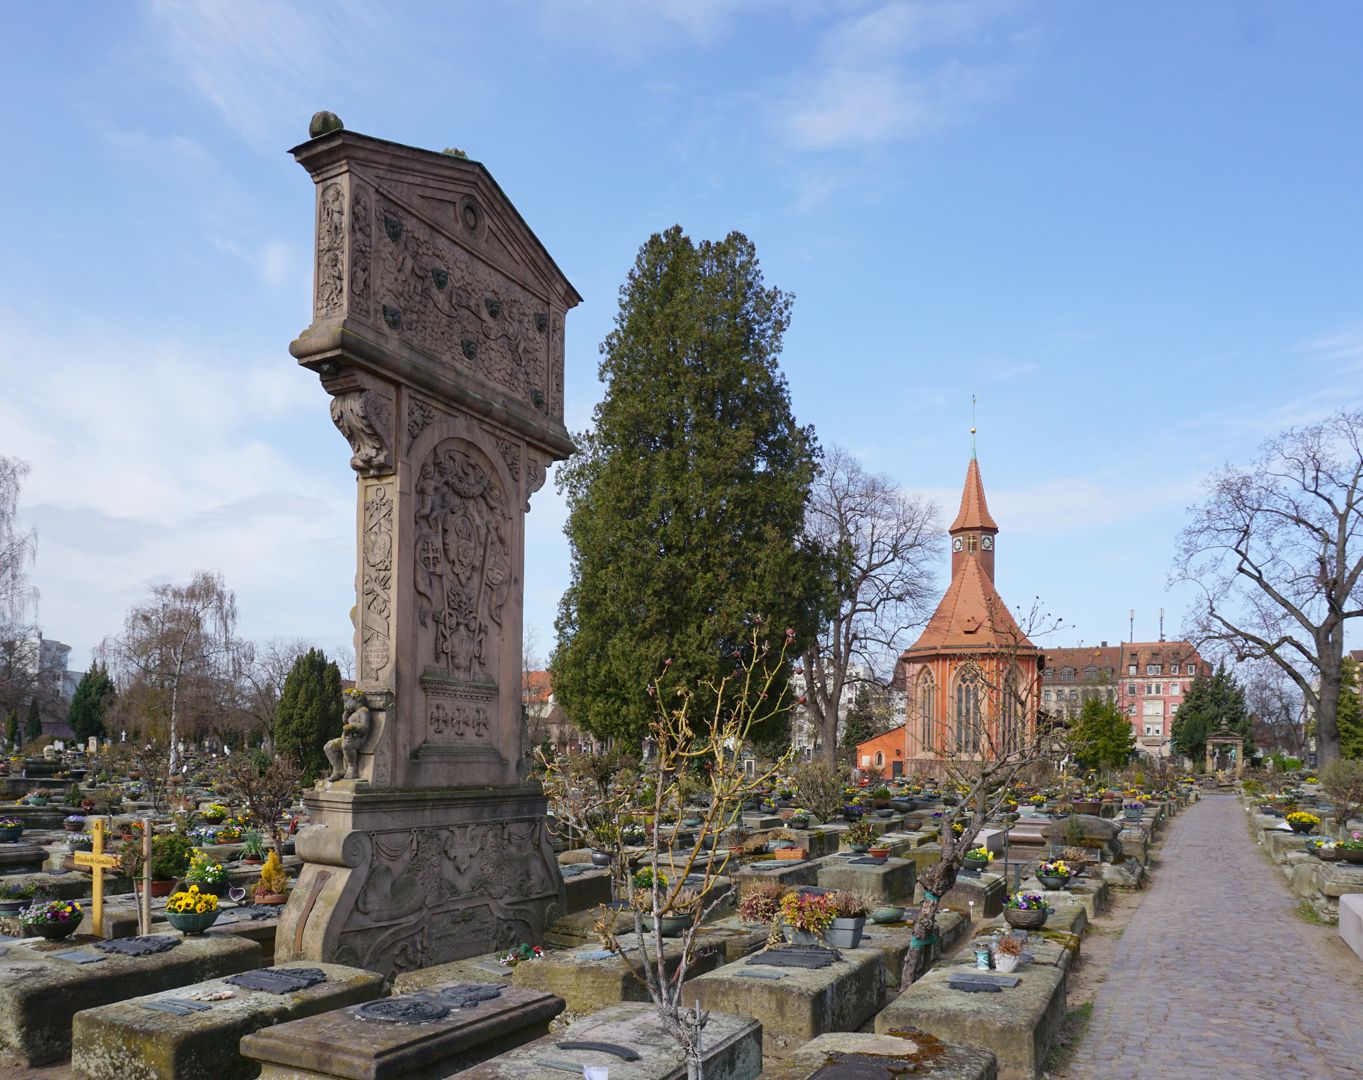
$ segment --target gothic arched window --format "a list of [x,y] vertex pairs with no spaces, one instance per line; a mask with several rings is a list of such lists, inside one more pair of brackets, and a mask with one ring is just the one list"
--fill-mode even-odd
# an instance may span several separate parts
[[958,677],[955,690],[955,741],[957,753],[976,754],[980,751],[982,729],[981,720],[981,709],[982,681],[978,670],[972,667],[962,671]]
[[936,701],[935,682],[930,671],[925,667],[917,683],[916,697],[921,739],[921,746],[924,751],[932,751],[935,747],[935,707]]

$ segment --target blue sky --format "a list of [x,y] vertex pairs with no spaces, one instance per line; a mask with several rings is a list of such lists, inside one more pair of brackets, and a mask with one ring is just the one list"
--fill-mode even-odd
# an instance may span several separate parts
[[[8,208],[0,279],[0,451],[33,465],[20,510],[40,534],[35,575],[45,633],[75,645],[77,665],[151,584],[216,567],[238,594],[242,633],[346,644],[353,596],[353,475],[316,378],[294,365],[286,346],[310,318],[313,184],[288,155],[316,108],[334,109],[352,130],[436,149],[456,145],[486,164],[586,300],[567,322],[567,423],[583,429],[600,394],[597,347],[615,317],[617,289],[645,236],[678,221],[697,238],[742,229],[756,242],[768,281],[797,294],[783,361],[797,418],[952,514],[969,453],[969,395],[979,394],[980,462],[1000,534],[998,584],[1013,605],[1039,597],[1069,625],[1051,644],[1122,638],[1135,607],[1138,637],[1154,637],[1159,606],[1177,629],[1189,597],[1164,587],[1176,533],[1207,472],[1225,461],[1248,462],[1264,436],[1363,398],[1363,141],[1359,137],[1363,8],[1351,2],[787,2],[728,0],[545,0],[494,4],[161,0],[145,3],[8,5],[0,45],[0,197]],[[526,618],[546,652],[569,567],[561,501],[550,485],[536,497],[528,531]]]

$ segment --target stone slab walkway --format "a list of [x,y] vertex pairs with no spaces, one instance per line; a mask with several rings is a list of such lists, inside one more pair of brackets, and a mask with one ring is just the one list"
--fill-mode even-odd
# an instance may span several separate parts
[[1233,797],[1211,795],[1178,815],[1162,851],[1152,887],[1118,942],[1111,972],[1097,993],[1091,1023],[1065,1073],[1090,1080],[1326,1080],[1363,1075],[1363,967],[1329,950],[1328,931],[1305,924],[1293,913],[1297,902],[1280,873],[1265,860],[1248,833],[1243,809]]

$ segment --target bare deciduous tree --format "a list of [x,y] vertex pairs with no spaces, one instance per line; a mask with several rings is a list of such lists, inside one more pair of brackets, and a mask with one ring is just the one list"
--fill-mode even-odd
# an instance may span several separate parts
[[887,477],[867,473],[849,452],[835,445],[826,455],[823,472],[812,486],[806,516],[806,532],[830,559],[835,609],[803,654],[808,716],[815,730],[816,753],[830,763],[836,760],[839,708],[854,664],[862,664],[869,671],[886,670],[898,655],[901,634],[922,621],[932,597],[931,546],[940,531],[935,505],[918,497],[907,495]]
[[123,707],[139,709],[142,716],[164,721],[169,744],[169,774],[177,770],[179,738],[197,724],[224,707],[224,684],[232,681],[237,650],[234,634],[236,618],[235,597],[217,572],[199,571],[186,586],[159,585],[152,588],[150,600],[129,609],[123,635],[105,645],[120,677]]
[[275,744],[275,728],[280,698],[285,679],[299,657],[305,654],[311,646],[301,639],[288,640],[275,638],[260,644],[244,642],[239,646],[240,706],[252,728],[260,734],[266,753],[273,755]]
[[1182,531],[1172,581],[1193,583],[1203,595],[1192,615],[1191,637],[1224,646],[1237,660],[1268,659],[1299,687],[1315,716],[1320,764],[1339,759],[1338,707],[1346,627],[1363,613],[1358,593],[1363,558],[1363,413],[1342,411],[1320,423],[1290,429],[1266,443],[1259,459],[1247,470],[1227,466],[1209,478],[1206,501],[1191,508],[1192,521]]
[[1305,759],[1307,742],[1303,698],[1299,687],[1279,666],[1268,660],[1258,660],[1245,665],[1240,675],[1247,705],[1257,733],[1264,736],[1270,747],[1294,757]]
[[18,497],[29,466],[21,460],[0,456],[0,714],[14,709],[22,716],[33,698],[37,697],[41,707],[47,708],[55,695],[41,664],[40,634],[37,622],[37,590],[31,585],[28,570],[36,555],[36,536],[33,530],[22,530],[18,523]]

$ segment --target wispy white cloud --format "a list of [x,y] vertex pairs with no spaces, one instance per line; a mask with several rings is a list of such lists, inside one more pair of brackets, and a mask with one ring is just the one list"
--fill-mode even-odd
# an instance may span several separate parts
[[635,60],[646,58],[651,51],[679,38],[687,45],[712,46],[730,31],[738,17],[750,10],[773,6],[776,0],[586,0],[540,0],[537,12],[541,30],[548,36],[587,38],[622,59]]
[[1330,331],[1303,343],[1296,351],[1317,359],[1341,363],[1351,366],[1363,364],[1363,322]]
[[167,63],[179,71],[190,87],[219,112],[227,124],[252,143],[274,145],[282,129],[298,132],[299,122],[317,108],[317,92],[324,78],[361,61],[359,49],[383,38],[371,32],[379,9],[351,0],[330,0],[325,5],[276,0],[146,0],[147,22]]
[[[327,397],[312,378],[285,360],[219,354],[208,345],[172,338],[137,338],[124,327],[82,327],[61,336],[28,333],[13,319],[0,315],[0,363],[8,392],[0,398],[0,430],[6,431],[6,452],[28,459],[34,467],[23,492],[21,513],[38,528],[39,548],[34,578],[43,593],[42,620],[46,633],[77,646],[79,663],[91,645],[120,626],[124,613],[152,582],[185,579],[196,569],[219,569],[240,595],[244,629],[252,636],[298,635],[333,644],[345,639],[345,613],[353,602],[353,482],[345,462],[348,452],[326,417]],[[334,452],[336,468],[314,472],[302,467],[300,456],[316,457],[318,446]]]
[[1008,29],[1019,5],[1011,0],[954,0],[950,4],[923,0],[895,0],[840,20],[826,35],[810,67],[792,75],[788,89],[779,96],[774,123],[782,139],[797,150],[818,151],[863,147],[915,137],[959,121],[974,107],[997,96],[1015,78]]

